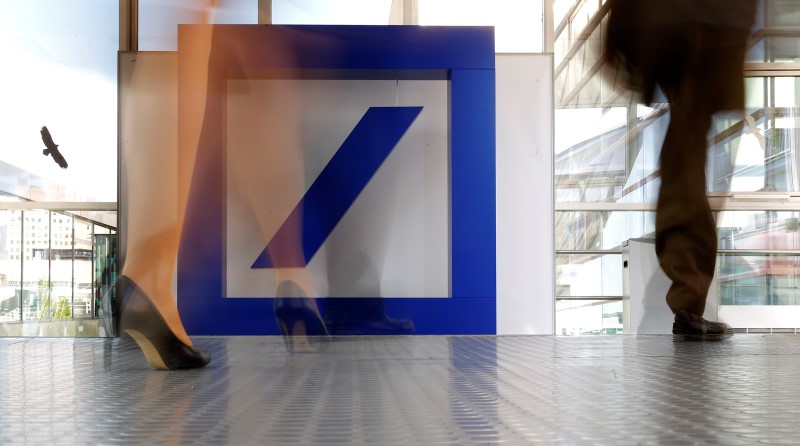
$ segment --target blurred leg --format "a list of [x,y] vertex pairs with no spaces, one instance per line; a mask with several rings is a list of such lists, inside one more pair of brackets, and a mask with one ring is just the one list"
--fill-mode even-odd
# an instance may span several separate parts
[[708,292],[715,270],[717,243],[716,225],[706,197],[707,135],[714,113],[723,110],[741,109],[743,105],[743,89],[742,68],[747,32],[703,26],[663,33],[662,38],[675,44],[662,63],[671,65],[659,80],[670,102],[671,119],[660,157],[661,179],[662,183],[658,199],[656,223],[656,251],[661,267],[673,283],[667,295],[667,303],[673,312],[686,311],[702,317]]
[[711,113],[694,101],[693,80],[688,79],[675,94],[670,94],[671,119],[660,157],[662,182],[658,200],[656,222],[656,250],[662,270],[674,282],[667,294],[667,303],[673,312],[688,311],[697,315],[703,315],[708,290],[714,273],[717,243],[716,226],[707,202],[705,169],[707,156],[706,136],[711,120]]

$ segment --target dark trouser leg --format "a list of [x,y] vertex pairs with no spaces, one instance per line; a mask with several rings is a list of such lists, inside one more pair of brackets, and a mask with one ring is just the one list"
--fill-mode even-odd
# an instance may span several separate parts
[[699,101],[694,78],[680,84],[680,90],[668,93],[671,107],[671,119],[660,157],[661,185],[657,206],[656,227],[656,252],[661,267],[673,283],[667,294],[667,303],[673,312],[686,311],[702,316],[705,308],[706,299],[715,268],[717,244],[716,225],[707,202],[705,169],[707,157],[707,146],[706,135],[710,125],[712,113]]

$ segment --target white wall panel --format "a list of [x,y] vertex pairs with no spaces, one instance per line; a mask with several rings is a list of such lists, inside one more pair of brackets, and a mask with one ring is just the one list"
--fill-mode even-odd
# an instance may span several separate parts
[[497,334],[554,334],[554,277],[555,271],[553,226],[554,222],[553,181],[553,118],[552,55],[540,54],[499,54],[496,59],[497,133]]

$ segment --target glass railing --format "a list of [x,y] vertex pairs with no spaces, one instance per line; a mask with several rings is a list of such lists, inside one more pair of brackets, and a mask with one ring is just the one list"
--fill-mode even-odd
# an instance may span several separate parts
[[78,203],[4,202],[0,205],[0,336],[38,336],[101,337],[107,335],[102,323],[104,298],[110,298],[117,270],[118,256],[116,203]]

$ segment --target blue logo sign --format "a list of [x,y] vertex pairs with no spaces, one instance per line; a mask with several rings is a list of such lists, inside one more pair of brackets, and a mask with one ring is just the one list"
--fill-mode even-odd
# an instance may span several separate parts
[[[253,264],[252,268],[271,268],[304,267],[314,255],[421,112],[422,107],[370,107],[326,166]],[[295,235],[298,228],[302,228],[302,241],[303,259],[295,256],[297,239]]]
[[[268,289],[262,297],[243,299],[227,294],[225,153],[227,84],[228,79],[270,79],[286,75],[298,79],[339,79],[448,82],[447,140],[448,152],[449,299],[432,296],[403,297],[379,295],[358,297],[386,307],[386,313],[413,319],[417,334],[495,334],[496,294],[495,81],[495,48],[493,27],[344,26],[288,25],[181,25],[178,29],[178,160],[192,168],[179,170],[179,184],[189,187],[179,254],[177,280],[178,304],[186,330],[192,335],[254,335],[279,334]],[[421,107],[370,108],[255,261],[244,257],[244,268],[302,267],[313,257],[365,188],[388,155],[421,113]],[[199,96],[206,98],[201,129],[193,124]],[[197,68],[208,67],[208,85],[198,81]],[[297,256],[298,235],[302,237],[303,253]],[[233,47],[238,57],[229,57]]]

